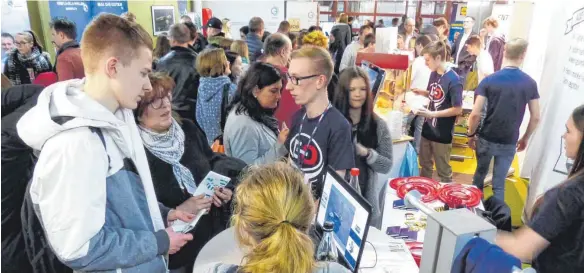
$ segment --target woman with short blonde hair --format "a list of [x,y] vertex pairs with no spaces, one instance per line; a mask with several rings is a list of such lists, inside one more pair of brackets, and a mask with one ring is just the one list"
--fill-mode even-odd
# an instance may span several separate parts
[[196,120],[206,134],[209,146],[212,144],[215,139],[222,134],[221,117],[223,113],[222,105],[227,105],[230,99],[235,92],[236,86],[227,75],[231,75],[230,66],[224,50],[219,48],[214,49],[206,49],[197,57],[196,64],[196,68],[201,77],[197,93],[196,112]]
[[317,263],[314,259],[314,245],[307,233],[315,213],[314,201],[309,188],[303,181],[303,174],[287,163],[278,162],[273,164],[252,167],[244,177],[241,183],[236,190],[234,214],[232,221],[236,239],[242,249],[246,248],[247,252],[241,265],[215,264],[207,265],[202,268],[196,268],[197,272],[220,273],[230,272],[247,273],[267,272],[265,273],[346,273],[350,271],[335,263]]
[[237,40],[232,43],[230,47],[231,51],[238,53],[241,57],[244,64],[249,64],[249,50],[246,42],[242,40]]

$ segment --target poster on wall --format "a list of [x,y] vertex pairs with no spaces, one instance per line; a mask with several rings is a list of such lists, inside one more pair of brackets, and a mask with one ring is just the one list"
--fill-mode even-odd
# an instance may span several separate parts
[[556,35],[556,37],[548,37],[548,50],[541,81],[540,90],[549,90],[553,95],[548,96],[542,101],[543,107],[542,118],[535,135],[528,147],[526,158],[532,158],[536,160],[530,167],[531,181],[529,185],[528,195],[525,210],[526,215],[530,215],[535,201],[546,191],[564,181],[573,163],[565,154],[562,136],[566,130],[565,125],[573,110],[584,103],[584,3],[569,2],[558,15],[554,14],[550,17],[558,20],[562,24],[553,24],[554,28],[550,29],[550,35]]
[[[203,1],[203,8],[210,8],[213,12],[213,16],[221,19],[226,18],[230,19],[231,24],[231,28],[230,32],[232,37],[240,37],[239,30],[240,28],[249,24],[250,14],[261,18],[264,20],[265,30],[271,33],[276,32],[280,22],[285,20],[285,1],[253,1],[249,2],[245,1]],[[228,9],[224,7],[229,7]]]
[[86,26],[94,17],[103,12],[120,15],[123,13],[128,11],[128,6],[127,1],[49,1],[50,18],[65,18],[75,23],[77,28],[77,40],[80,41],[83,32]]
[[85,27],[90,21],[92,18],[90,11],[90,1],[49,1],[49,6],[51,19],[56,18],[65,18],[71,21],[76,24],[77,30],[77,41],[80,41],[83,32]]
[[286,19],[290,21],[290,18],[297,19],[299,20],[299,29],[307,29],[314,25],[318,24],[317,18],[318,10],[318,2],[300,2],[286,1]]
[[175,23],[174,6],[152,6],[151,8],[152,14],[153,34],[156,36],[160,34],[168,31],[171,25]]
[[450,22],[452,22],[449,34],[449,40],[454,43],[454,42],[458,37],[460,34],[461,36],[464,30],[463,27],[464,20],[467,15],[467,4],[465,3],[454,3],[452,6],[453,11],[451,15]]

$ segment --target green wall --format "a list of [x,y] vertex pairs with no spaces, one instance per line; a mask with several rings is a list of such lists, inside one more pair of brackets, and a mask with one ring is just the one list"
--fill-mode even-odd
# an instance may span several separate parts
[[[49,52],[54,62],[55,50],[51,42],[51,30],[48,24],[51,20],[48,1],[27,1],[27,4],[31,26],[32,30],[38,35],[41,43],[47,52]],[[153,35],[152,21],[151,6],[175,6],[175,18],[178,23],[180,18],[178,12],[178,4],[176,0],[172,1],[166,0],[152,0],[146,1],[142,0],[138,1],[128,0],[128,10],[136,15],[136,21],[141,25],[155,38]],[[192,5],[192,1],[188,1],[187,6],[190,11]]]

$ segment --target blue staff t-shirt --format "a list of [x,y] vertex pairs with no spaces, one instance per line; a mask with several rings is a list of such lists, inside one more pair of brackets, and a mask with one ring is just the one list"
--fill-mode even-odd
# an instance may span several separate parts
[[480,137],[490,142],[501,144],[516,144],[519,137],[519,129],[524,116],[526,105],[532,100],[539,99],[539,96],[536,82],[528,75],[516,67],[506,67],[497,72],[488,76],[480,83],[475,92],[475,96],[482,96],[487,98],[487,110],[483,125],[479,132]]
[[[462,96],[463,86],[459,76],[452,70],[448,70],[445,74],[441,76],[436,72],[431,73],[428,87],[430,102],[428,108],[431,111],[439,111],[448,109],[454,107],[458,107],[462,106]],[[422,136],[431,141],[446,144],[452,143],[455,122],[456,120],[456,116],[451,117],[435,118],[426,118],[424,125],[423,124]]]

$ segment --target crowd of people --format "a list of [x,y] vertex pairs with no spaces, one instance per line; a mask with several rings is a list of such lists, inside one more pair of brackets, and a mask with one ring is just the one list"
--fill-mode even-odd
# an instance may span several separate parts
[[[187,15],[154,40],[129,12],[121,16],[101,13],[88,24],[78,44],[75,24],[65,18],[55,19],[50,25],[57,54],[54,66],[32,32],[2,34],[3,72],[13,87],[2,90],[2,222],[3,234],[2,271],[11,272],[167,272],[192,272],[194,261],[205,244],[230,225],[234,226],[239,245],[250,250],[241,265],[208,264],[198,272],[350,272],[338,264],[314,262],[314,246],[307,234],[329,165],[348,180],[350,168],[358,168],[361,193],[379,214],[380,208],[379,194],[383,188],[377,176],[388,173],[393,165],[392,140],[386,121],[374,112],[369,75],[355,63],[358,52],[375,52],[375,29],[384,25],[363,24],[354,35],[350,17],[342,14],[328,37],[318,26],[295,33],[290,32],[290,24],[284,20],[274,34],[266,32],[263,18],[252,17],[236,41],[231,37],[229,19],[209,18],[203,35]],[[539,121],[539,98],[536,82],[520,69],[528,45],[524,39],[506,40],[497,33],[497,19],[487,18],[479,35],[472,32],[476,19],[467,16],[463,31],[452,44],[447,40],[448,22],[442,17],[426,28],[405,16],[399,26],[399,49],[412,52],[412,91],[417,95],[427,97],[428,107],[409,113],[422,176],[433,177],[434,164],[441,183],[453,182],[450,161],[455,120],[462,112],[462,91],[476,62],[478,72],[475,103],[469,121],[469,145],[477,150],[478,167],[472,182],[482,190],[487,173],[492,169],[494,198],[504,200],[504,181],[516,151],[524,150]],[[545,268],[558,259],[582,269],[584,257],[561,258],[571,250],[556,245],[561,242],[582,250],[577,242],[565,240],[565,233],[583,229],[577,210],[563,211],[557,204],[569,200],[583,209],[584,200],[570,192],[584,193],[583,107],[579,107],[568,123],[568,155],[576,161],[566,184],[545,197],[528,232],[501,240],[501,247],[521,257],[534,258],[515,248],[529,237],[539,242],[529,254],[548,248],[536,265]],[[210,171],[229,177],[232,181],[227,186],[213,188],[213,196],[193,195]],[[175,232],[171,224],[177,220],[190,222],[201,209],[206,211],[196,228],[187,233]],[[45,73],[53,73],[56,83],[45,88],[32,84]],[[518,135],[526,106],[531,114],[526,133]],[[559,215],[576,217],[553,223],[545,219]]]

